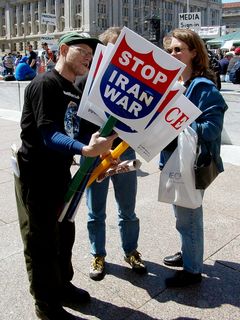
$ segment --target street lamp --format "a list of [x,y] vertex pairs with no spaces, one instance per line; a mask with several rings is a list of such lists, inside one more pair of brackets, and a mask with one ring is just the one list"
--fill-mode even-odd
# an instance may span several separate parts
[[151,17],[147,18],[145,21],[145,22],[148,21],[150,22],[150,41],[156,42],[158,43],[160,39],[160,20],[159,16],[155,15],[151,15]]

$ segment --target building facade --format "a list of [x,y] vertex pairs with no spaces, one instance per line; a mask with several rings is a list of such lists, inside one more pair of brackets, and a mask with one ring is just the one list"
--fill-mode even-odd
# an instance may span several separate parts
[[[160,45],[164,36],[171,30],[178,27],[178,14],[186,12],[201,12],[201,22],[202,26],[209,26],[220,25],[222,13],[222,5],[221,0],[157,0],[31,0],[0,0],[0,52],[11,51],[23,51],[27,43],[31,43],[36,50],[39,47],[42,39],[52,38],[57,39],[63,34],[72,30],[89,33],[93,36],[97,36],[110,26],[126,26],[133,30],[144,37]],[[54,23],[52,24],[43,20],[43,16],[47,14],[53,18]]]
[[227,33],[235,32],[236,31],[240,31],[240,2],[233,2],[231,3],[227,3],[223,4],[222,15],[222,21],[223,25],[226,25],[226,29]]

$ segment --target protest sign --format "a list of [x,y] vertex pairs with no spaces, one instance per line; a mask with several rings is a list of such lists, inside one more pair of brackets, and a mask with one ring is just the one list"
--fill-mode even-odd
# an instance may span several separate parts
[[108,114],[113,116],[130,127],[138,131],[143,131],[150,121],[158,108],[161,102],[165,97],[184,69],[185,65],[148,41],[132,31],[124,27],[112,51],[108,60],[100,71],[98,76],[89,94],[89,100],[96,106]]
[[[141,142],[137,145],[131,145],[135,150],[139,154],[147,161],[151,160],[166,146],[175,138],[177,137],[179,133],[192,123],[202,112],[189,100],[183,95],[180,95],[177,99],[175,103],[168,108],[165,108],[160,115],[162,119],[158,119],[158,123],[156,123],[154,127],[152,127],[145,131],[144,137],[142,137]],[[137,134],[135,139],[137,141]]]
[[[201,113],[190,101],[181,94],[184,88],[179,85],[178,88],[172,88],[178,79],[185,66],[179,61],[130,30],[124,27],[115,45],[112,50],[99,49],[95,55],[89,75],[89,82],[84,91],[84,100],[77,115],[82,116],[81,109],[87,114],[85,110],[91,110],[93,122],[99,125],[105,124],[101,131],[110,133],[114,126],[120,137],[135,149],[145,160],[149,161]],[[77,207],[85,187],[89,181],[89,170],[94,159],[87,158],[72,180],[65,198],[65,206],[59,219],[61,222],[67,214],[68,220],[73,221]],[[120,149],[125,150],[127,146],[126,142]],[[103,53],[108,51],[108,56]],[[176,102],[179,96],[180,102]],[[90,117],[85,118],[90,121]],[[103,129],[106,125],[107,130]],[[79,193],[78,197],[75,192]]]
[[[201,113],[190,101],[182,95],[185,89],[182,85],[176,82],[172,88],[162,100],[157,109],[148,123],[145,129],[138,131],[131,128],[123,122],[118,121],[115,126],[114,129],[122,140],[126,141],[129,145],[147,161],[149,161],[155,156],[186,127]],[[107,57],[110,58],[109,51],[105,47],[101,45],[97,47],[83,94],[84,99],[81,103],[79,108],[78,115],[87,120],[101,126],[108,120],[108,114],[104,110],[99,108],[98,104],[96,105],[88,101],[88,96],[97,81],[99,73],[99,64],[103,69],[102,65],[108,59],[104,58],[106,52]],[[172,109],[174,105],[176,109]],[[177,104],[174,103],[177,99]],[[102,61],[100,65],[99,61]]]
[[[107,47],[103,45],[98,44],[96,48],[89,72],[80,103],[78,111],[78,116],[96,124],[96,125],[101,126],[105,123],[105,118],[104,111],[100,109],[98,110],[98,114],[96,112],[96,107],[88,99],[89,94],[94,82],[99,74],[99,72],[103,67],[109,56],[113,48],[113,44],[108,44]],[[100,113],[101,117],[99,115]]]

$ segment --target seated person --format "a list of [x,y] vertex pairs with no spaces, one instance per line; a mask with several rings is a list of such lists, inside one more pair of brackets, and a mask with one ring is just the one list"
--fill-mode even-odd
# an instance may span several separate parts
[[31,68],[27,62],[28,58],[27,56],[24,56],[19,62],[17,66],[16,67],[15,72],[15,76],[16,80],[20,81],[24,81],[31,80],[36,76],[36,71]]

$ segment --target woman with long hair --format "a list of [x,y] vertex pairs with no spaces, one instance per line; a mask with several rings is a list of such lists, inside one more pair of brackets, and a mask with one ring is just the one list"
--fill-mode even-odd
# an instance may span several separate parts
[[[227,109],[227,105],[215,85],[216,78],[214,72],[210,70],[209,65],[208,53],[203,42],[197,33],[189,29],[176,29],[165,39],[164,44],[165,50],[177,59],[186,64],[186,67],[183,72],[180,79],[186,88],[184,95],[200,109],[203,113],[190,125],[198,133],[198,140],[201,147],[201,153],[198,159],[198,166],[207,165],[208,154],[211,154],[215,162],[219,172],[223,172],[223,164],[220,155],[221,137],[221,133],[223,126],[224,113]],[[176,219],[176,228],[180,234],[181,240],[181,251],[173,255],[164,258],[164,264],[169,266],[178,267],[183,267],[183,270],[177,271],[174,276],[166,279],[165,282],[167,287],[182,287],[202,282],[204,242],[203,219],[203,210],[202,206],[195,209],[191,209],[174,205],[173,207]],[[177,138],[161,152],[160,169],[164,166],[174,150],[177,146]]]

